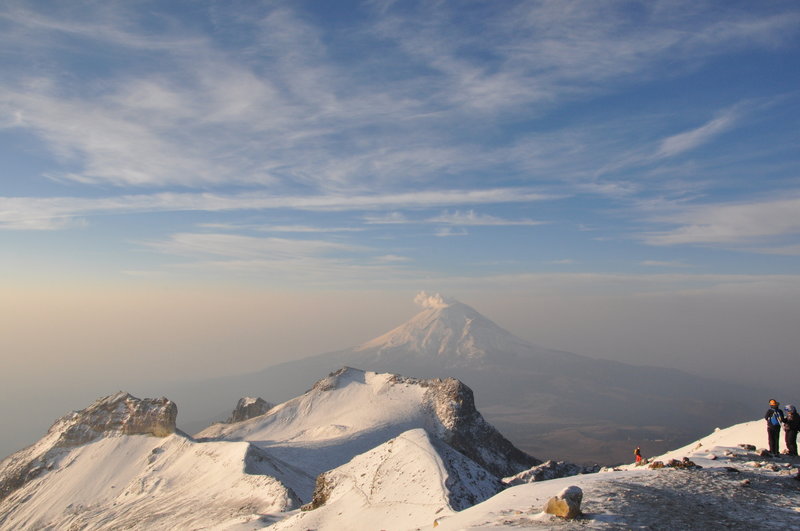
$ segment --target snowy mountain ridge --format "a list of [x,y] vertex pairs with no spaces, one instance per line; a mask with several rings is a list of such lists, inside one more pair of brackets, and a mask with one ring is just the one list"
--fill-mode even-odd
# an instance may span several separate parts
[[[21,466],[31,472],[24,482],[12,488],[0,502],[0,529],[217,529],[236,530],[269,529],[286,531],[359,529],[368,528],[401,530],[438,529],[616,529],[647,528],[672,529],[787,529],[800,527],[800,460],[790,457],[765,460],[755,448],[765,441],[763,420],[742,423],[713,433],[685,447],[651,459],[668,464],[662,468],[626,466],[558,479],[545,479],[560,474],[586,471],[560,462],[527,467],[512,456],[515,449],[479,417],[468,387],[455,380],[425,380],[344,368],[322,379],[308,392],[247,421],[211,426],[197,440],[178,432],[132,433],[161,410],[169,419],[174,405],[165,399],[140,400],[123,393],[100,399],[85,410],[62,417],[40,442],[0,462],[0,484],[8,485],[9,472]],[[541,511],[546,501],[569,485],[581,488],[583,495],[582,518],[574,521],[563,521]],[[74,444],[57,444],[80,420],[96,428],[94,437],[73,439]],[[670,468],[669,460],[691,460],[693,467]],[[514,477],[500,478],[496,473],[504,462]]]
[[[295,463],[313,477],[338,466],[358,455],[408,430],[421,428],[499,477],[511,475],[541,462],[516,448],[486,421],[475,407],[472,391],[456,379],[419,379],[390,374],[382,374],[345,367],[320,380],[305,394],[274,407],[264,414],[237,424],[216,424],[197,434],[197,438],[207,440],[247,440],[285,461]],[[324,456],[318,455],[311,459],[305,457],[307,445],[326,449]],[[292,485],[302,498],[311,494],[307,487]]]

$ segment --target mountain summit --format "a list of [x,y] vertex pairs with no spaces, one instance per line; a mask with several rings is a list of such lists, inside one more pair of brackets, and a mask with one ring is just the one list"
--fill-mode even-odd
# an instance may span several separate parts
[[438,294],[431,295],[420,291],[414,301],[425,309],[402,325],[382,335],[355,348],[354,352],[372,361],[431,361],[446,367],[463,366],[479,366],[490,360],[496,361],[500,358],[515,358],[526,355],[537,348],[513,335],[465,304]]

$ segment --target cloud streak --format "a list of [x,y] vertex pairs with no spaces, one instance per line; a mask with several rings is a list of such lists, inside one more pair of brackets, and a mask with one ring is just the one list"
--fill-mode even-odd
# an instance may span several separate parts
[[656,158],[663,158],[675,156],[698,147],[709,142],[717,136],[733,128],[737,122],[738,118],[738,111],[730,109],[721,113],[716,117],[703,125],[694,129],[677,134],[664,139],[660,144],[659,148],[656,154]]
[[546,222],[528,219],[514,220],[499,218],[498,217],[484,214],[477,214],[473,209],[465,212],[457,211],[452,213],[446,212],[426,220],[428,223],[436,223],[460,226],[531,226],[540,225]]
[[134,213],[194,211],[214,212],[253,210],[290,209],[306,211],[364,211],[401,208],[411,209],[461,205],[515,203],[547,200],[552,197],[530,189],[508,188],[463,190],[438,190],[377,195],[279,196],[263,193],[231,194],[159,193],[96,198],[56,197],[47,198],[27,197],[0,197],[0,228],[49,230],[66,227],[76,218],[99,215]]
[[[657,223],[677,225],[673,229],[664,231],[645,233],[642,237],[645,242],[651,245],[665,246],[687,244],[750,244],[766,239],[800,235],[800,198],[795,197],[790,198],[728,204],[710,204],[699,206],[684,207],[675,212],[653,216],[650,220]],[[798,196],[797,192],[789,195]]]

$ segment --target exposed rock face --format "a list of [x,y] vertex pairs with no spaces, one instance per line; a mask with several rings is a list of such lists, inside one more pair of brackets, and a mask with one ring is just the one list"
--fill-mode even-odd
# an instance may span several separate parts
[[274,406],[261,398],[244,397],[239,399],[236,406],[231,415],[225,422],[230,424],[244,421],[265,414]]
[[100,399],[82,411],[73,412],[58,420],[51,428],[49,433],[60,432],[56,447],[72,447],[87,443],[104,435],[116,433],[127,435],[148,435],[163,437],[175,433],[177,410],[175,403],[164,397],[156,399],[139,399],[125,392],[122,392]]
[[546,462],[510,477],[504,478],[503,482],[510,486],[566,477],[582,474],[595,473],[599,471],[601,467],[599,465],[587,466],[578,465],[561,461],[554,461],[550,460]]
[[335,482],[328,477],[331,474],[326,472],[317,476],[314,490],[311,502],[301,507],[301,510],[306,511],[313,510],[325,505],[329,497],[335,486]]
[[55,462],[63,450],[85,444],[107,435],[147,435],[163,437],[173,434],[176,428],[177,406],[171,401],[165,398],[151,399],[139,399],[125,392],[120,392],[97,400],[86,409],[68,414],[55,422],[43,439],[36,444],[12,455],[0,462],[0,501],[29,481],[52,469]]
[[418,384],[428,386],[425,396],[425,405],[432,413],[432,425],[427,428],[437,437],[499,477],[507,477],[542,462],[518,449],[481,416],[475,407],[472,389],[455,378],[446,379],[418,380]]
[[570,486],[561,491],[558,495],[549,499],[544,508],[545,513],[569,519],[573,519],[578,517],[582,514],[580,509],[583,493],[581,488],[576,486]]

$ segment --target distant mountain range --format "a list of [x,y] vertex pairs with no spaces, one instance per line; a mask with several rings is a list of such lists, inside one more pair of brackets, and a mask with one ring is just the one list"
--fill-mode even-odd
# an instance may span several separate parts
[[347,366],[371,371],[396,373],[421,378],[457,377],[475,391],[480,409],[487,419],[527,452],[545,458],[609,464],[627,461],[635,445],[655,453],[679,446],[716,427],[751,419],[753,408],[747,404],[762,403],[765,395],[759,391],[672,369],[627,364],[542,348],[515,336],[465,304],[439,295],[420,294],[415,299],[424,309],[407,322],[385,334],[356,347],[275,365],[256,372],[185,385],[172,393],[182,406],[181,425],[193,431],[209,421],[209,412],[216,411],[222,419],[224,407],[244,395],[262,396],[273,402],[287,399],[309,388],[317,375]]

